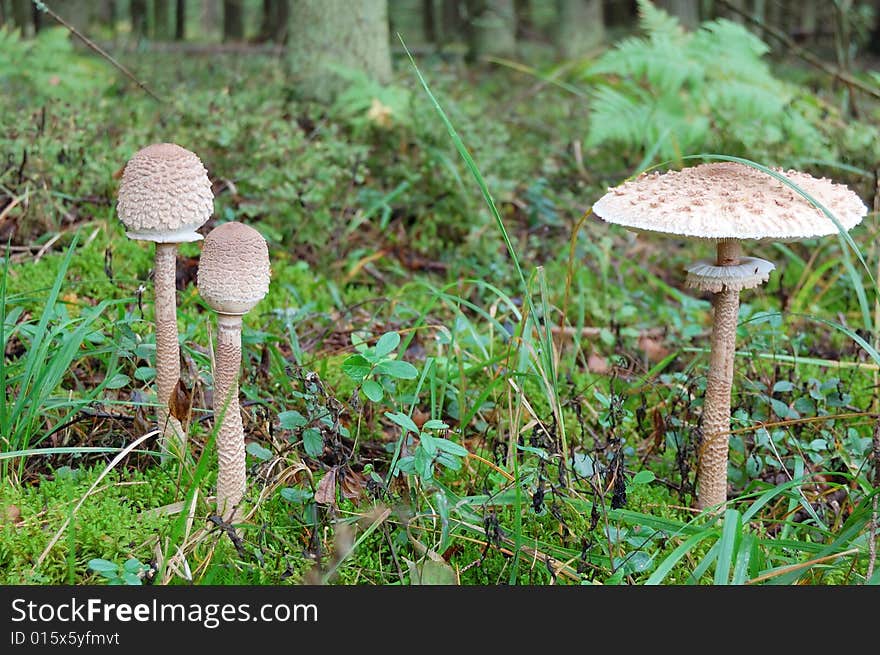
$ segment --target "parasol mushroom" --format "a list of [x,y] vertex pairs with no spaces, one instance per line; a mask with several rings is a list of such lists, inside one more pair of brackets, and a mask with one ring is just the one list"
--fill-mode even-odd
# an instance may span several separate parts
[[176,264],[177,244],[201,240],[202,236],[195,231],[210,218],[213,211],[213,195],[205,167],[195,153],[171,143],[156,143],[139,150],[125,165],[118,194],[117,212],[129,238],[155,242],[154,286],[156,331],[156,376],[157,398],[159,404],[158,419],[162,434],[161,451],[182,456],[186,451],[186,435],[180,423],[169,411],[169,402],[181,375],[176,312]]
[[246,479],[244,434],[238,399],[238,380],[241,361],[241,342],[242,316],[253,308],[268,292],[270,275],[268,248],[265,240],[255,229],[238,222],[228,222],[217,227],[209,233],[204,242],[197,275],[199,293],[208,305],[217,312],[218,330],[214,378],[213,403],[215,420],[220,422],[217,438],[219,466],[217,482],[217,513],[227,521],[233,521],[245,490]]
[[[838,233],[838,227],[826,214],[789,186],[763,171],[741,163],[724,162],[704,164],[678,171],[644,174],[608,191],[591,209],[606,222],[618,224],[636,232],[654,232],[716,242],[717,253],[715,261],[701,261],[687,268],[686,286],[714,293],[713,303],[714,313],[709,370],[702,414],[702,440],[698,448],[697,504],[701,509],[718,506],[727,501],[728,443],[735,343],[740,291],[756,287],[766,281],[775,266],[769,261],[741,255],[741,241],[791,241]],[[778,171],[832,213],[846,231],[861,221],[868,211],[860,198],[844,185],[796,171]]]

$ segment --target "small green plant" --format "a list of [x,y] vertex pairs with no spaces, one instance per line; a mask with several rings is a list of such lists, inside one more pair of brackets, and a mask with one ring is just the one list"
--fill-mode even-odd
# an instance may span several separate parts
[[461,458],[466,457],[469,452],[464,447],[444,437],[431,434],[431,431],[445,431],[449,428],[443,421],[432,419],[425,422],[420,429],[409,415],[400,412],[394,413],[386,412],[385,416],[402,428],[401,445],[406,447],[407,454],[400,456],[392,470],[396,476],[398,472],[417,475],[424,484],[429,484],[434,478],[435,464],[457,472],[461,467]]
[[88,568],[105,578],[108,585],[142,585],[152,570],[149,564],[145,564],[133,557],[126,560],[121,566],[114,562],[99,558],[91,559],[88,563]]
[[386,393],[394,390],[393,381],[399,379],[413,379],[418,375],[418,371],[412,364],[395,358],[395,352],[400,343],[400,335],[395,332],[387,332],[380,337],[374,346],[370,346],[356,334],[352,334],[352,343],[358,352],[345,360],[342,365],[343,372],[360,386],[361,390],[368,399],[376,403],[381,402]]

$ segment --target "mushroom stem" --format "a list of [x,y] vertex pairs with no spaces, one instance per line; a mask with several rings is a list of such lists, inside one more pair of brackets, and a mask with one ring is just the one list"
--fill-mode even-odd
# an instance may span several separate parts
[[178,339],[176,308],[176,265],[177,245],[173,243],[156,243],[154,271],[154,282],[156,333],[156,380],[158,407],[158,422],[162,436],[160,442],[162,452],[166,455],[182,456],[186,451],[186,435],[179,421],[169,413],[169,403],[180,376],[180,359]]
[[241,361],[241,340],[242,320],[240,315],[231,315],[219,313],[216,358],[215,363],[213,404],[215,420],[219,422],[216,440],[219,462],[217,485],[217,513],[227,521],[235,521],[236,511],[244,495],[246,483],[245,450],[242,422],[238,397],[238,380]]
[[[702,438],[698,452],[697,491],[697,506],[702,509],[719,505],[727,501],[727,471],[734,358],[739,302],[739,290],[726,287],[714,295],[713,303],[714,311],[710,360],[702,418]],[[720,240],[717,245],[717,266],[736,266],[740,260],[740,243],[735,240]]]

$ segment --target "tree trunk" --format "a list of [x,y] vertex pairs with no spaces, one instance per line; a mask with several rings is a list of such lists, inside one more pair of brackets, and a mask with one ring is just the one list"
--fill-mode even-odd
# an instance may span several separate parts
[[638,8],[635,0],[604,0],[603,7],[604,25],[607,27],[631,27],[636,23],[638,16]]
[[15,26],[20,29],[22,35],[25,36],[29,33],[30,18],[29,11],[30,0],[11,0],[11,8],[12,20]]
[[582,57],[598,47],[604,39],[603,7],[601,0],[556,0],[557,22],[554,31],[554,40],[559,57],[563,59],[571,59]]
[[441,35],[439,40],[443,44],[447,44],[457,39],[461,33],[463,25],[461,17],[461,4],[462,0],[441,0]]
[[291,5],[290,35],[288,41],[288,51],[291,65],[298,77],[297,88],[304,97],[326,102],[331,100],[348,85],[344,78],[331,69],[335,66],[361,72],[380,83],[388,83],[391,78],[391,67],[387,7],[386,0],[360,0],[354,3],[343,0],[298,0]]
[[146,36],[147,20],[147,0],[131,0],[130,5],[130,13],[132,29],[132,33],[135,38],[139,40]]
[[153,26],[152,24],[153,40],[162,41],[168,40],[170,32],[170,0],[153,0]]
[[527,38],[534,30],[534,23],[531,4],[530,0],[514,0],[514,7],[516,19],[516,39]]
[[261,42],[273,41],[277,43],[284,43],[287,38],[290,6],[288,0],[263,0],[262,7],[262,16],[258,39]]
[[422,13],[423,29],[426,41],[430,43],[438,43],[436,24],[435,22],[434,5],[433,0],[422,0]]
[[468,60],[473,62],[485,56],[491,56],[510,57],[515,55],[516,43],[515,37],[516,29],[516,17],[513,0],[468,0]]
[[176,0],[175,25],[175,40],[182,41],[186,39],[186,0]]
[[672,15],[676,16],[684,27],[690,30],[696,29],[699,25],[699,6],[697,0],[656,0],[655,4]]
[[243,21],[243,0],[223,0],[223,42],[242,41],[244,36]]

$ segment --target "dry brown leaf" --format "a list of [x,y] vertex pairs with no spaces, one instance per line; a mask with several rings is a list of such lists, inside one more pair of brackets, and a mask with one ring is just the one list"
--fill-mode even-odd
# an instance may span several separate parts
[[644,352],[648,360],[653,363],[659,362],[670,354],[670,350],[664,344],[662,338],[641,334],[638,340],[638,348]]
[[8,505],[3,510],[2,517],[2,523],[6,523],[14,525],[19,525],[24,522],[21,517],[21,511],[19,507],[15,505]]
[[343,472],[340,488],[343,497],[353,500],[356,503],[361,496],[366,485],[366,480],[364,476],[354,471],[350,467],[346,467]]
[[590,372],[600,374],[606,374],[610,372],[611,368],[606,358],[599,356],[595,352],[591,352],[587,360],[588,368]]
[[192,404],[192,396],[185,384],[182,380],[179,379],[169,399],[169,411],[171,415],[183,424],[188,419]]
[[336,502],[336,480],[338,468],[334,466],[324,475],[318,484],[314,497],[315,502],[335,506]]

